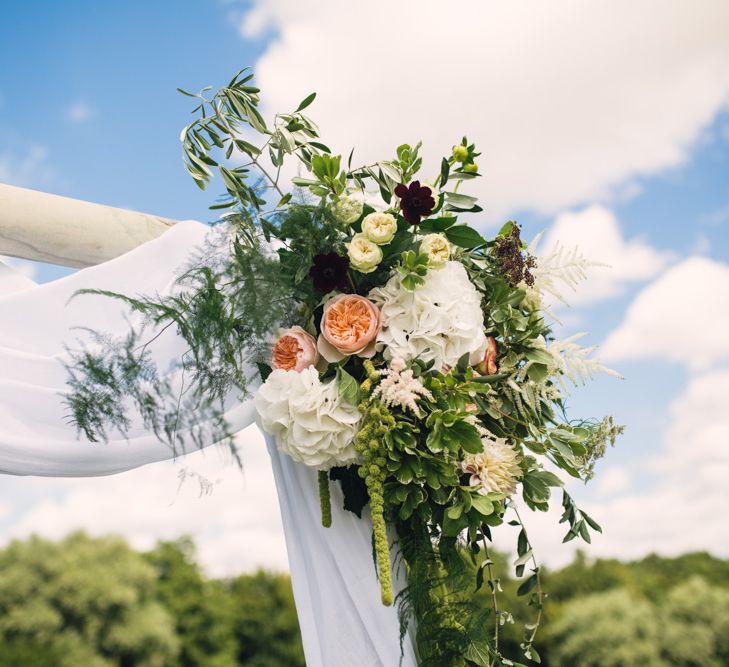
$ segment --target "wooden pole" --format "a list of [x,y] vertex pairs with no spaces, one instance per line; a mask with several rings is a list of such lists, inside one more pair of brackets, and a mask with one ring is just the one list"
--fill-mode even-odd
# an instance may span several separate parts
[[72,267],[86,267],[107,261],[159,236],[172,226],[176,221],[152,215],[87,202],[8,185],[0,184],[0,254]]

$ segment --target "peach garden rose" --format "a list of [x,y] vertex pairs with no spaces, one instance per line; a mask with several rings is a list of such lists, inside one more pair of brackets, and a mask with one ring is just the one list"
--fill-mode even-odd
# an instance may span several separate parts
[[271,358],[271,365],[273,369],[302,371],[310,366],[316,365],[319,359],[319,355],[315,338],[298,325],[288,329],[282,330],[274,345]]
[[318,340],[318,349],[324,359],[330,362],[336,362],[351,354],[365,357],[372,357],[375,352],[375,341],[380,329],[380,312],[377,306],[365,297],[354,294],[340,294],[326,303],[321,322],[321,333]]

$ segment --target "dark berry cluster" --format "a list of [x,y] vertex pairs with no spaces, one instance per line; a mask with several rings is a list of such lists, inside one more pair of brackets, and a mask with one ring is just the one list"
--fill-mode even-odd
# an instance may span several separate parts
[[515,286],[522,282],[529,286],[534,285],[534,277],[530,270],[536,267],[536,261],[535,257],[523,251],[519,225],[514,224],[509,235],[496,237],[495,246],[493,252],[499,263],[500,268],[510,285]]

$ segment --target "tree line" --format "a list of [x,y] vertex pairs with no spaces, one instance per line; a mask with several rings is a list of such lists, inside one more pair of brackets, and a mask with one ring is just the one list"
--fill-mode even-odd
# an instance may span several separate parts
[[[222,580],[206,577],[195,559],[194,543],[188,538],[160,543],[149,552],[137,552],[118,537],[93,538],[76,532],[57,543],[37,537],[11,543],[0,551],[0,667],[301,667],[305,666],[289,576],[262,571]],[[672,558],[652,556],[630,563],[607,559],[589,561],[581,553],[567,568],[543,571],[544,589],[549,593],[538,647],[543,665],[566,667],[720,667],[729,664],[729,562],[703,552]],[[535,612],[516,593],[518,581],[502,577],[500,607],[510,611],[516,621],[503,626],[499,642],[505,655],[518,660],[523,623],[529,623]],[[491,604],[487,591],[483,591],[485,605]]]

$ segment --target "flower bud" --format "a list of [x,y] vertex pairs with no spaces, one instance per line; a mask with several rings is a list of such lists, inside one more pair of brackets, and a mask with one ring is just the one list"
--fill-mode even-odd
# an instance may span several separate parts
[[363,201],[347,195],[338,198],[331,206],[331,212],[338,221],[346,225],[350,225],[357,221],[362,214],[364,206]]
[[486,347],[482,361],[478,364],[477,369],[482,375],[493,375],[497,373],[498,369],[496,361],[497,351],[497,347],[495,339],[492,337],[487,337],[486,342]]
[[468,156],[468,150],[466,146],[461,145],[457,145],[453,147],[452,154],[456,161],[461,162],[465,161]]

